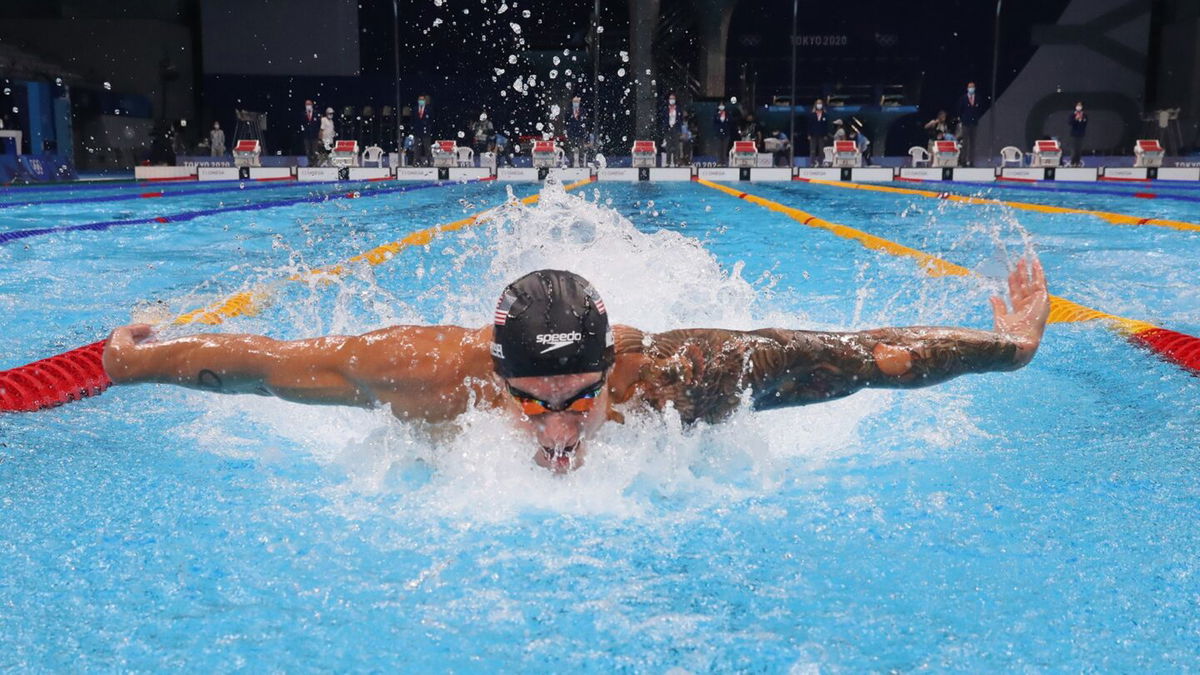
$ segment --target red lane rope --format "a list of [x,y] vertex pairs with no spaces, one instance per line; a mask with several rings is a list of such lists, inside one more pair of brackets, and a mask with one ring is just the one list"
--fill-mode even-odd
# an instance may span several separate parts
[[1137,333],[1129,337],[1131,341],[1147,348],[1167,360],[1183,367],[1200,376],[1200,339],[1189,335],[1165,329],[1156,328]]
[[31,412],[55,406],[101,393],[113,383],[102,366],[102,355],[106,341],[102,340],[85,346],[23,366],[0,372],[0,412]]

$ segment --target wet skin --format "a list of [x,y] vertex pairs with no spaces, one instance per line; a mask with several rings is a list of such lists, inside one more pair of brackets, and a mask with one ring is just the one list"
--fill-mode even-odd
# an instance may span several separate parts
[[756,409],[803,405],[843,397],[865,388],[918,388],[965,374],[1013,370],[1027,365],[1038,348],[1049,312],[1049,300],[1040,263],[1020,261],[1008,280],[1012,309],[999,297],[992,298],[993,331],[943,327],[887,328],[856,332],[689,329],[650,334],[628,326],[614,325],[616,358],[592,411],[526,415],[509,390],[510,385],[557,407],[602,379],[599,372],[504,380],[494,372],[490,352],[491,326],[474,329],[452,326],[395,326],[356,336],[335,336],[287,341],[252,335],[205,334],[157,342],[149,325],[122,326],[111,334],[102,359],[114,384],[165,383],[221,393],[254,393],[302,403],[388,407],[397,418],[438,423],[452,421],[472,406],[504,410],[537,444],[536,463],[559,472],[582,465],[586,439],[608,420],[621,421],[620,408],[675,409],[684,423],[720,421],[741,405],[748,393]]

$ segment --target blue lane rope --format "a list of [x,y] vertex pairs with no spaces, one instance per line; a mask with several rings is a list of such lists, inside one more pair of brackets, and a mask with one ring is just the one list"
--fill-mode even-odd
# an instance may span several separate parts
[[[1045,187],[1026,185],[1016,182],[1005,182],[997,181],[993,183],[981,184],[984,189],[992,187],[1051,193],[1075,193],[1084,194],[1107,195],[1144,199],[1164,199],[1180,201],[1200,202],[1200,196],[1169,194],[1162,194],[1157,192],[1157,186],[1144,186],[1140,192],[1111,190],[1101,189]],[[1142,198],[1141,194],[1148,195]],[[979,187],[979,184],[971,187]]]
[[19,230],[0,234],[0,246],[21,239],[63,232],[80,231],[102,231],[121,226],[156,223],[171,223],[188,221],[204,216],[241,211],[255,211],[305,203],[318,203],[340,199],[377,196],[381,194],[405,192],[451,185],[486,181],[491,179],[473,179],[465,181],[443,181],[386,188],[377,188],[365,191],[340,192],[292,199],[270,201],[246,205],[209,209],[178,213],[167,216],[158,216],[133,219],[96,222],[77,225]]
[[[245,185],[233,185],[215,186],[176,190],[164,190],[161,185],[155,193],[135,192],[126,192],[112,195],[90,196],[19,202],[0,203],[0,209],[23,207],[61,204],[106,202],[154,198],[170,198],[180,196],[251,190],[264,189],[277,189],[287,187],[296,187],[300,185],[313,185],[317,183],[300,183],[293,181],[286,182],[260,183]],[[365,181],[339,181],[343,183]],[[151,193],[154,197],[147,197]]]

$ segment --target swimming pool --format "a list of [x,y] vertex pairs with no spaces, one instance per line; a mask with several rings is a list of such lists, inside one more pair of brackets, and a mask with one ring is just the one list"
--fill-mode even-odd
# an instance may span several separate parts
[[[640,417],[604,428],[585,468],[561,479],[532,466],[528,443],[494,413],[468,412],[452,434],[400,424],[383,412],[300,406],[254,397],[220,397],[165,387],[123,387],[58,409],[0,417],[0,667],[18,669],[237,669],[706,671],[1035,670],[1177,671],[1200,668],[1199,380],[1094,322],[1051,325],[1036,360],[1018,372],[968,377],[916,392],[870,391],[819,406],[737,415],[726,424],[684,429],[668,418]],[[202,330],[263,333],[282,338],[363,331],[396,322],[486,324],[501,285],[537,267],[571,268],[596,283],[615,321],[655,331],[679,326],[834,328],[940,323],[988,328],[987,298],[1010,262],[1032,244],[1046,265],[1051,292],[1097,309],[1195,335],[1200,332],[1195,232],[820,185],[739,184],[738,189],[933,254],[982,273],[983,277],[927,276],[913,261],[877,251],[700,184],[588,184],[567,192],[549,185],[535,205],[512,204],[541,186],[484,182],[399,191],[368,184],[290,186],[193,194],[169,185],[161,197],[98,201],[90,196],[145,194],[140,184],[93,190],[0,191],[0,233],[138,219],[148,222],[29,235],[0,244],[0,370],[93,341],[130,319],[164,322],[166,335]],[[1196,222],[1200,212],[1189,200],[941,185],[934,189]],[[507,204],[476,224],[400,250],[382,264],[351,263],[341,275],[305,275],[416,231]],[[269,289],[263,311],[213,327],[169,326],[169,319],[240,291]],[[264,204],[269,200],[296,202],[171,220],[174,214]]]

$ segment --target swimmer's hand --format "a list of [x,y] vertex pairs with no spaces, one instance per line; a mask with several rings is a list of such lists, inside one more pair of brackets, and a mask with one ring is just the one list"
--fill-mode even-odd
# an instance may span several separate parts
[[1008,282],[1012,308],[1010,312],[1002,296],[994,296],[990,299],[994,315],[994,331],[1012,342],[1017,348],[1014,367],[1019,368],[1029,363],[1038,349],[1050,311],[1050,304],[1043,267],[1035,255],[1028,262],[1024,259],[1019,260],[1015,269],[1009,276]]
[[102,355],[102,364],[106,372],[113,381],[118,383],[128,380],[132,373],[132,365],[140,345],[155,341],[152,328],[149,324],[134,324],[119,327],[111,332]]

